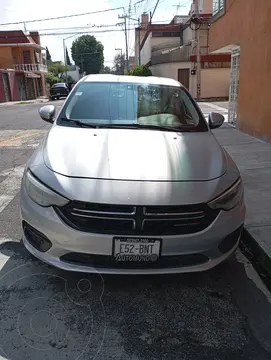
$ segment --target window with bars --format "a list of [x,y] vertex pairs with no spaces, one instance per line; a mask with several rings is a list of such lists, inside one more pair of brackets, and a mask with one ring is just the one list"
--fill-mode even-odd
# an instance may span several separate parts
[[213,16],[214,16],[224,10],[225,10],[225,0],[213,0]]

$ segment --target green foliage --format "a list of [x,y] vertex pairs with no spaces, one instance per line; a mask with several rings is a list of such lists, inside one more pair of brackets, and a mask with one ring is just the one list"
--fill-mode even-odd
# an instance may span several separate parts
[[61,79],[57,76],[53,75],[55,74],[49,71],[48,72],[45,77],[46,82],[51,86],[56,83],[61,81]]
[[54,76],[58,77],[60,73],[60,77],[63,77],[63,74],[67,71],[69,70],[69,66],[66,65],[66,66],[61,62],[52,62],[48,67],[48,72],[50,72],[54,74]]
[[75,82],[73,78],[71,78],[73,77],[69,75],[68,74],[66,78],[65,74],[61,80],[64,82],[69,83],[74,83]]
[[133,69],[128,71],[127,74],[127,75],[136,76],[152,76],[152,74],[151,70],[147,67],[143,65],[140,65],[138,66]]
[[104,61],[104,56],[103,52],[104,48],[102,44],[92,35],[83,35],[78,38],[73,42],[71,50],[72,55],[72,59],[73,59],[76,65],[80,67],[80,73],[86,72],[86,74],[98,74],[103,69]]

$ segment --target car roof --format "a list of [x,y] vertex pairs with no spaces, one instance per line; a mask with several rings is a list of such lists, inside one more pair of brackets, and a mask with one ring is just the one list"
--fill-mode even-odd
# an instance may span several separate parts
[[176,80],[169,78],[161,77],[149,76],[145,77],[137,76],[124,75],[104,74],[94,74],[92,75],[88,75],[81,79],[80,82],[108,82],[137,83],[142,84],[159,85],[176,86],[180,87],[181,83]]

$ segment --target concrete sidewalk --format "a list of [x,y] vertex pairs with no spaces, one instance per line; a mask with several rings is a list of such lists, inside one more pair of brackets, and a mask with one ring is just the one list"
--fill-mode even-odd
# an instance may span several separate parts
[[39,103],[45,103],[49,101],[49,98],[36,98],[38,99],[28,100],[16,101],[4,102],[0,103],[0,107],[4,107],[8,106],[24,104]]
[[[228,152],[232,157],[238,166],[242,175],[245,187],[245,198],[247,210],[246,224],[245,224],[247,232],[245,233],[244,240],[245,246],[248,246],[250,250],[256,251],[258,260],[271,277],[271,145],[242,132],[232,127],[225,123],[222,127],[213,131],[215,135],[221,144]],[[210,105],[210,111],[216,111],[211,104]]]

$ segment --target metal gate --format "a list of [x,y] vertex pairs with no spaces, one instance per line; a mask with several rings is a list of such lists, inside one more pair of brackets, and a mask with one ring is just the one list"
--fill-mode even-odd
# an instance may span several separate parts
[[240,47],[237,48],[233,50],[232,49],[231,60],[230,85],[229,92],[229,104],[228,121],[235,126],[237,121],[237,114],[238,100],[239,80],[240,58]]

